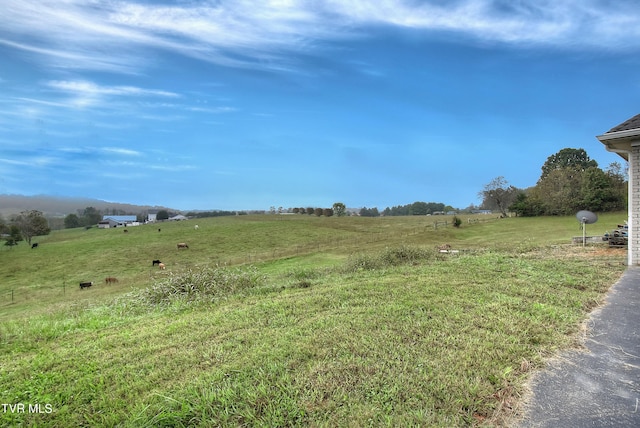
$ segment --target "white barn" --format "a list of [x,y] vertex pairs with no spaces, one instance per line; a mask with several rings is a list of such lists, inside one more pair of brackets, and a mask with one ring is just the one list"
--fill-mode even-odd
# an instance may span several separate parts
[[98,227],[101,228],[123,227],[130,226],[138,226],[139,224],[135,215],[104,215],[102,221],[98,222]]

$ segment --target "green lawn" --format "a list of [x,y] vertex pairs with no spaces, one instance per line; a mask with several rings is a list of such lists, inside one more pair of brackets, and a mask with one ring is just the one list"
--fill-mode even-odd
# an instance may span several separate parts
[[[574,218],[490,219],[469,223],[465,216],[461,229],[440,226],[435,231],[432,223],[445,217],[349,218],[317,218],[309,216],[239,216],[130,228],[126,235],[121,229],[60,231],[38,239],[39,248],[32,250],[24,245],[0,251],[0,380],[0,403],[50,406],[52,413],[0,413],[0,425],[51,426],[437,426],[504,425],[515,415],[529,375],[557,350],[577,345],[582,321],[624,270],[625,251],[601,246],[573,246],[568,243],[581,233]],[[593,234],[611,230],[624,219],[623,214],[603,215],[588,231]],[[448,243],[460,253],[440,254],[434,247]],[[164,272],[150,264],[157,257],[168,265]],[[78,281],[94,280],[95,286],[80,291]],[[104,276],[117,276],[118,285],[104,285]],[[176,242],[188,242],[189,250],[177,250]],[[8,290],[14,290],[14,303],[6,300]]]

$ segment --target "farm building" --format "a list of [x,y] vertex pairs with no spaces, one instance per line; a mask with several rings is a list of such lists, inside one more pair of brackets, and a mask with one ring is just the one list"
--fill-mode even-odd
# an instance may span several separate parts
[[158,210],[150,210],[148,211],[147,222],[153,222],[157,221],[157,216]]
[[607,150],[618,154],[628,162],[629,172],[628,207],[628,248],[627,261],[628,265],[636,265],[640,264],[640,114],[635,116],[611,129],[602,135],[597,136],[598,140],[604,144]]
[[172,221],[181,221],[189,219],[186,216],[179,214],[178,215],[171,217],[167,220]]
[[108,216],[104,215],[102,221],[98,222],[98,227],[101,228],[123,227],[130,226],[138,226],[139,224],[135,215],[110,215]]

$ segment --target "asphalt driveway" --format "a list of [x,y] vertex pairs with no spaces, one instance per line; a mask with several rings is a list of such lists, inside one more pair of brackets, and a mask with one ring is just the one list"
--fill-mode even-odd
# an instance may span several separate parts
[[640,267],[630,267],[608,293],[605,304],[593,312],[590,316],[585,344],[586,350],[565,352],[534,377],[531,385],[533,394],[525,410],[525,415],[518,426],[522,428],[541,427],[640,427]]

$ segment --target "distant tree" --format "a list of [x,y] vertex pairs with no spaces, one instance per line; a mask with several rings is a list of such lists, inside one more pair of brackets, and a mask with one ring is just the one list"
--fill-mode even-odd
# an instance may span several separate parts
[[617,201],[616,206],[610,209],[614,210],[621,210],[626,208],[628,203],[628,164],[624,171],[621,164],[617,162],[612,162],[605,171],[609,179],[611,188],[611,189]]
[[583,171],[591,167],[598,167],[597,161],[590,159],[590,158],[584,149],[564,148],[557,153],[548,157],[542,167],[542,173],[540,179],[541,181],[548,176],[553,171],[568,168],[577,171]]
[[478,194],[483,200],[482,206],[486,209],[498,209],[502,215],[506,217],[509,207],[515,200],[518,194],[518,190],[513,186],[510,185],[504,177],[500,176],[493,179],[492,181],[485,185],[483,190]]
[[305,208],[301,207],[298,209],[299,214],[304,214],[306,213]]
[[75,214],[70,214],[65,217],[64,222],[65,228],[76,228],[81,226],[80,218]]
[[315,209],[312,207],[307,207],[306,209],[306,213],[309,215],[313,215],[315,213]]
[[509,210],[516,213],[516,216],[520,216],[527,217],[543,215],[544,213],[544,205],[537,199],[530,198],[525,191],[520,191],[517,196],[515,200],[509,208]]
[[166,220],[169,218],[169,214],[167,210],[159,210],[156,215],[156,219],[159,220]]
[[18,226],[14,224],[13,224],[8,227],[8,236],[4,239],[6,240],[5,245],[10,247],[11,248],[16,245],[18,244],[18,242],[23,240],[23,238],[20,232],[20,230]]
[[35,210],[31,210],[29,211],[24,211],[14,218],[12,223],[18,228],[22,237],[31,245],[31,239],[35,236],[48,235],[51,230],[45,217],[44,217],[42,212]]
[[402,206],[396,206],[389,208],[388,206],[383,212],[385,216],[399,216],[410,215],[409,211],[410,205],[406,205]]
[[595,167],[590,167],[582,173],[581,194],[581,206],[589,210],[596,211],[611,211],[623,209],[626,204],[626,200],[625,196],[620,194],[619,190],[614,182],[614,178],[599,168]]
[[545,178],[540,180],[536,185],[529,193],[529,195],[533,202],[542,206],[544,215],[568,215],[573,214],[581,209],[589,209],[582,206],[582,173],[570,168],[552,170]]
[[295,214],[299,214],[300,213],[300,209],[296,207],[297,208],[293,208],[292,212]]
[[335,202],[332,207],[333,211],[333,212],[336,216],[341,217],[345,215],[346,213],[346,207],[344,203],[340,202]]
[[360,216],[365,217],[376,217],[380,216],[380,214],[377,208],[377,207],[370,208],[370,209],[366,207],[362,207],[359,212]]
[[425,215],[429,213],[428,207],[427,203],[423,202],[417,202],[419,201],[412,203],[409,209],[409,214],[412,215]]
[[323,215],[326,217],[330,217],[334,215],[334,212],[332,208],[325,208],[327,209],[323,209]]
[[511,206],[513,211],[522,216],[549,215],[571,215],[580,210],[603,211],[623,210],[627,204],[628,178],[620,163],[612,163],[606,171],[601,170],[595,161],[590,159],[586,152],[582,149],[563,149],[557,153],[549,157],[542,168],[542,175],[535,186],[518,194]]
[[323,209],[321,208],[315,208],[314,213],[317,216],[322,216],[323,212]]
[[100,211],[93,207],[87,207],[82,211],[81,218],[81,224],[84,226],[90,226],[98,224],[102,219],[102,215]]

